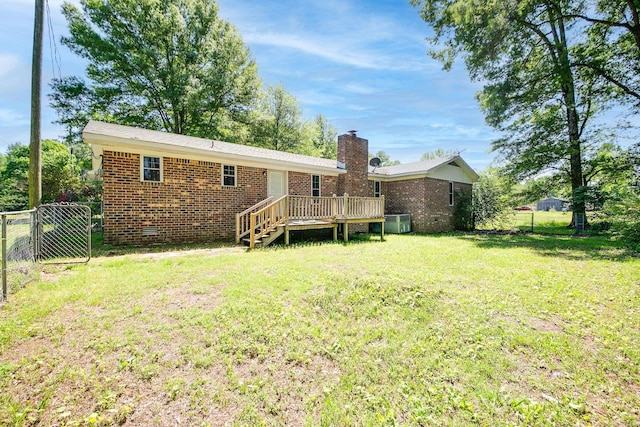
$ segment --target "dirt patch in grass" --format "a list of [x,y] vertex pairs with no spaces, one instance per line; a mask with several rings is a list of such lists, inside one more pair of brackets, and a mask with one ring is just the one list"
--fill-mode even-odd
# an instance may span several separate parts
[[543,319],[536,317],[528,317],[524,319],[524,320],[529,327],[536,330],[541,332],[552,333],[564,333],[563,321],[559,318],[547,319]]

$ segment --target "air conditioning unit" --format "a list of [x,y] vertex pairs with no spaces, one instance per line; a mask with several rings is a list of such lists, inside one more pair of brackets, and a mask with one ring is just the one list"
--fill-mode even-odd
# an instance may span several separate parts
[[398,234],[405,233],[409,233],[411,230],[411,223],[409,214],[393,214],[391,215],[385,215],[385,233]]

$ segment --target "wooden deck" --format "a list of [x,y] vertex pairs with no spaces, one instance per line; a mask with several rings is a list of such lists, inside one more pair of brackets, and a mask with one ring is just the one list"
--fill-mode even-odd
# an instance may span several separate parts
[[[361,197],[351,197],[345,194],[344,196],[323,197],[295,196],[286,195],[276,200],[267,199],[236,215],[236,240],[239,244],[241,239],[247,241],[251,249],[257,244],[267,245],[283,234],[285,235],[285,244],[289,245],[290,231],[333,228],[333,239],[337,240],[339,226],[342,225],[343,237],[344,241],[348,241],[349,224],[360,223],[384,222],[384,197],[377,198]],[[381,227],[381,239],[384,240],[384,227]]]

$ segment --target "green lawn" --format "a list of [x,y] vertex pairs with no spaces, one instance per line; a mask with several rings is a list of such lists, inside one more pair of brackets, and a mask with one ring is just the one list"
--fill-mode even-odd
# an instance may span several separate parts
[[448,235],[388,235],[386,241],[360,239],[348,243],[313,244],[248,251],[233,247],[95,257],[88,265],[46,267],[40,279],[14,294],[0,310],[0,425],[178,425],[559,425],[639,425],[640,410],[640,258],[604,238],[567,236],[454,234]]

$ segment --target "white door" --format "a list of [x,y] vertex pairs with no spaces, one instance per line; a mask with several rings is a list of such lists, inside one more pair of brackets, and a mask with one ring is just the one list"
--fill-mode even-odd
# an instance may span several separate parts
[[268,172],[268,197],[278,198],[286,194],[287,194],[287,180],[286,182],[287,175],[286,171],[270,170]]

